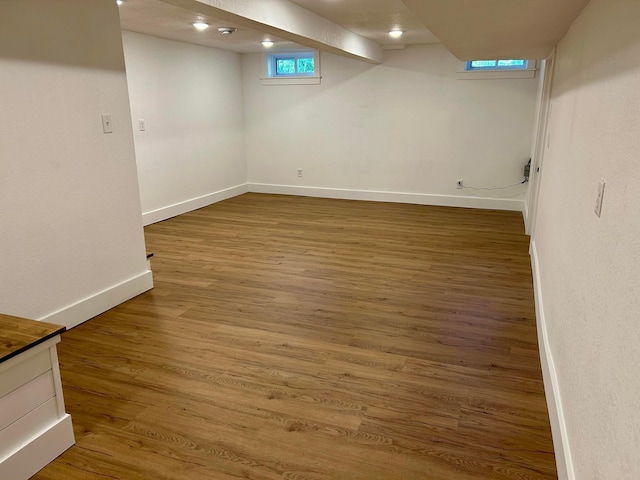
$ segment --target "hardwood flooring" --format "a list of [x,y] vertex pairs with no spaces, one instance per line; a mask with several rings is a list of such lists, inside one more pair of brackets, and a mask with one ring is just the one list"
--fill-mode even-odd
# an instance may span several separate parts
[[387,480],[557,479],[538,354],[528,243],[520,213],[253,194],[246,194],[145,228],[147,247],[151,252],[156,288],[65,333],[59,351],[66,404],[73,419],[77,444],[39,473],[36,479],[188,479]]

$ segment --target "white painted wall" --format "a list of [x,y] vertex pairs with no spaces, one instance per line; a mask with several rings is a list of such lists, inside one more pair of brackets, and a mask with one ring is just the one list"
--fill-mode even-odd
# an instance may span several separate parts
[[[81,0],[21,0],[0,3],[0,309],[2,313],[37,319],[48,319],[70,326],[91,317],[152,286],[146,259],[128,98],[117,8],[113,0],[87,1]],[[114,133],[103,135],[101,120],[102,113],[112,114]]]
[[[289,192],[305,191],[291,187],[308,187],[343,190],[361,190],[418,194],[410,198],[428,203],[460,204],[459,198],[473,196],[503,197],[520,193],[515,209],[521,209],[526,185],[510,191],[478,192],[456,190],[456,179],[461,178],[469,185],[488,187],[512,184],[521,180],[523,167],[530,155],[537,86],[537,79],[477,80],[456,80],[460,63],[441,45],[411,46],[405,50],[385,52],[385,62],[376,66],[326,53],[321,54],[322,85],[264,86],[260,82],[264,60],[261,54],[243,54],[243,72],[246,152],[250,185],[267,184],[266,190],[273,189],[273,185],[286,186]],[[303,168],[303,178],[297,178],[297,168]],[[499,204],[479,205],[476,201],[475,206],[491,206],[501,208]]]
[[[552,97],[551,146],[545,157],[534,240],[544,303],[543,315],[549,339],[549,347],[556,372],[571,456],[576,480],[605,479],[628,480],[640,478],[640,378],[638,371],[640,358],[640,146],[640,2],[627,0],[592,0],[559,45]],[[594,215],[597,186],[601,178],[607,180],[601,219]]]
[[[246,181],[246,165],[244,151],[241,68],[240,54],[123,31],[123,37],[142,204],[146,224],[168,218],[242,192]],[[139,131],[139,119],[145,119],[145,131]]]

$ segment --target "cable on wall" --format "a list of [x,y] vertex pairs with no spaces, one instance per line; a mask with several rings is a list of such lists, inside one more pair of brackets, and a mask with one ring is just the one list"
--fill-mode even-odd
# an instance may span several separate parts
[[510,185],[491,187],[484,187],[468,186],[462,185],[462,190],[466,192],[467,195],[474,197],[482,197],[493,191],[492,198],[512,198],[521,196],[525,191],[524,189],[516,188],[528,184],[528,179],[525,178],[521,181]]
[[503,190],[516,187],[527,183],[529,179],[525,178],[523,180],[517,183],[505,186],[495,187],[476,187],[472,186],[462,185],[462,189],[479,190],[491,191],[498,190]]

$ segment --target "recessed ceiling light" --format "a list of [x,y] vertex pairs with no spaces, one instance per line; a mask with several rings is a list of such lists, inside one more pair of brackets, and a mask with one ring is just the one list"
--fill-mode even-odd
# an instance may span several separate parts
[[399,38],[403,35],[404,31],[398,29],[394,29],[388,32],[390,37],[395,38]]
[[219,29],[218,27],[218,32],[223,35],[228,35],[232,34],[237,31],[237,28],[231,27],[220,27]]
[[274,44],[274,42],[270,40],[264,40],[260,43],[262,43],[263,47],[268,48],[272,47]]
[[207,29],[209,26],[209,24],[204,22],[199,21],[197,22],[192,23],[193,27],[200,31]]
[[123,0],[116,0],[116,4],[119,6],[123,4]]

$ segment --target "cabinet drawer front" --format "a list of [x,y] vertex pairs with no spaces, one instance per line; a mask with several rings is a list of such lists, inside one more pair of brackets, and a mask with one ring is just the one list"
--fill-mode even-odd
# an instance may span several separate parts
[[0,461],[12,453],[18,448],[40,434],[57,421],[57,405],[55,397],[47,401],[13,423],[3,430],[0,430]]
[[55,396],[54,384],[52,371],[49,370],[0,399],[0,430],[2,430],[28,413]]
[[50,349],[46,349],[14,366],[13,368],[0,372],[0,399],[19,387],[27,383],[52,368],[51,363]]

